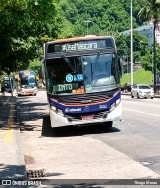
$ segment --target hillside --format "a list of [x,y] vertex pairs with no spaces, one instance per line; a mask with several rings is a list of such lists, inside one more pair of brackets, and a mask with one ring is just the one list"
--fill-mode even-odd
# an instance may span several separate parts
[[[83,35],[87,34],[87,24],[83,21],[87,20],[91,21],[88,25],[88,34],[99,34],[99,35],[108,33],[113,35],[117,32],[122,32],[122,31],[130,29],[130,1],[126,0],[98,0],[100,1],[94,0],[62,0],[57,4],[59,11],[60,16],[61,14],[62,23],[61,28],[61,32],[60,37],[67,36],[79,35]],[[134,0],[133,5],[133,25],[135,28],[142,24],[138,18],[137,15],[142,6],[142,2],[137,0]]]
[[[133,73],[133,82],[137,84],[146,84],[153,85],[153,80],[152,82],[153,76],[151,71],[146,71],[143,69],[141,69]],[[126,83],[130,83],[131,81],[130,82],[131,78],[131,74],[129,73],[127,73],[123,75],[121,79],[121,86],[122,86]]]

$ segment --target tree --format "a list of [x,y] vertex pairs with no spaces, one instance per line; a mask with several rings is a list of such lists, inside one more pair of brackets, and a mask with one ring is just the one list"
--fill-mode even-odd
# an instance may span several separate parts
[[[140,62],[141,58],[139,57],[147,55],[147,53],[150,53],[150,47],[149,49],[148,44],[147,37],[142,35],[136,31],[133,31],[133,41],[134,39],[133,45],[134,43],[133,50],[133,56],[134,62]],[[130,35],[125,36],[127,35],[120,34],[115,36],[118,54],[121,57],[123,57],[127,55],[129,61],[130,59]],[[143,41],[142,43],[139,41]],[[150,63],[152,62],[147,62]]]
[[59,30],[59,24],[60,20],[57,15],[57,11],[54,2],[57,0],[0,0],[0,37],[0,65],[3,71],[8,73],[22,69],[26,69],[30,61],[40,56],[39,52],[42,47],[42,42],[46,39],[57,38]]
[[154,24],[153,33],[153,54],[154,70],[154,85],[156,85],[156,44],[155,35],[155,31],[158,26],[158,20],[160,13],[160,1],[158,0],[145,0],[144,3],[144,4],[143,8],[139,11],[138,16],[142,19],[144,19],[148,21],[153,20],[153,26]]

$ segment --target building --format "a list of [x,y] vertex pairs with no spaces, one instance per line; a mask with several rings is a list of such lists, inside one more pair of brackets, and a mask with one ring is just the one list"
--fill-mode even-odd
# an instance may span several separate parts
[[[148,39],[148,45],[151,47],[153,43],[153,27],[154,29],[153,23],[149,23],[149,24],[144,25],[135,29],[134,30],[138,32],[142,35],[146,36]],[[159,26],[158,30],[157,28],[155,32],[156,41],[160,46],[160,23],[158,26]],[[130,30],[126,30],[128,31],[120,32],[125,35],[129,35],[130,34]]]

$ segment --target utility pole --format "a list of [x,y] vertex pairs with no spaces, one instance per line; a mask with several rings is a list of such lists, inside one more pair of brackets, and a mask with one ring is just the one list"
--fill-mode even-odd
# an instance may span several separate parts
[[13,82],[12,75],[13,77],[12,71],[9,76],[9,80],[11,88],[11,96],[13,96],[13,84],[12,86]]
[[84,20],[84,21],[87,25],[87,36],[88,34],[88,24],[92,21],[88,20]]
[[156,25],[155,20],[153,26],[154,26],[153,29],[153,68],[154,82],[154,89],[155,91],[156,81],[156,40],[155,35]]
[[131,49],[131,85],[133,85],[133,21],[132,17],[133,13],[132,8],[132,0],[131,1],[131,6],[130,10],[131,18],[131,29],[130,27],[131,31],[131,45],[130,43],[131,47],[130,45]]

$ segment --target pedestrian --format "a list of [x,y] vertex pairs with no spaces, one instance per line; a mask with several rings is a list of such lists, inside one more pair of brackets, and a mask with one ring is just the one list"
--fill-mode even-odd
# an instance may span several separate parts
[[5,88],[2,84],[1,88],[2,96],[5,96]]

